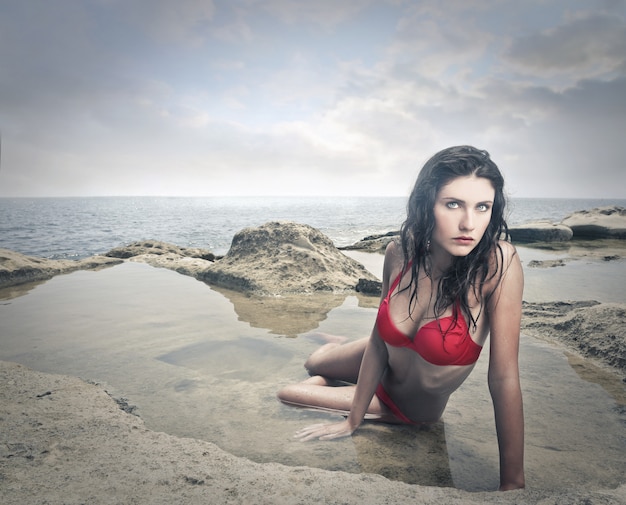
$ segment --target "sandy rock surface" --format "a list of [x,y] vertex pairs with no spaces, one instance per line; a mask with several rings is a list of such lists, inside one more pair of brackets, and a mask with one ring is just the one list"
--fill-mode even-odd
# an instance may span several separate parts
[[17,252],[5,249],[0,249],[0,288],[9,287],[31,282],[46,280],[60,274],[68,273],[79,270],[93,270],[111,266],[121,263],[122,259],[111,258],[103,256],[94,256],[77,261],[73,260],[56,260],[26,256]]
[[360,264],[339,251],[330,239],[316,229],[309,226],[290,222],[271,222],[256,228],[248,228],[236,233],[227,254],[204,271],[200,278],[209,284],[213,284],[226,288],[251,293],[268,295],[299,294],[317,292],[340,292],[354,290],[360,279],[378,281],[375,277]]
[[577,302],[556,302],[534,303],[523,302],[522,331],[537,338],[558,342],[586,358],[590,358],[614,369],[626,377],[626,304],[608,303],[601,303],[594,301],[581,301]]
[[626,239],[626,208],[618,206],[608,206],[587,210],[583,210],[572,214],[564,219],[561,224],[567,226],[572,229],[575,238],[609,238]]
[[206,249],[181,247],[161,241],[150,240],[136,242],[123,246],[115,248],[106,253],[107,257],[122,258],[131,261],[146,263],[156,268],[166,268],[177,272],[181,274],[197,278],[215,261],[216,257],[211,251]]
[[530,489],[503,493],[470,493],[448,488],[425,487],[390,481],[378,475],[335,472],[303,467],[288,467],[277,464],[258,464],[230,455],[209,442],[171,436],[146,429],[141,419],[122,410],[100,385],[89,384],[77,378],[40,373],[12,363],[0,362],[0,493],[3,505],[44,504],[101,504],[120,503],[147,504],[312,504],[397,504],[402,503],[439,504],[579,504],[614,505],[626,503],[626,486],[611,490],[570,490],[556,492]]
[[367,252],[371,252],[384,253],[387,246],[392,240],[399,240],[400,232],[398,231],[393,231],[380,235],[374,235],[366,237],[356,243],[342,248],[344,250],[357,250]]
[[181,247],[161,241],[150,240],[136,242],[123,246],[115,248],[106,253],[106,257],[120,258],[124,259],[144,255],[156,256],[171,255],[214,261],[216,257],[210,250],[198,248],[191,248]]

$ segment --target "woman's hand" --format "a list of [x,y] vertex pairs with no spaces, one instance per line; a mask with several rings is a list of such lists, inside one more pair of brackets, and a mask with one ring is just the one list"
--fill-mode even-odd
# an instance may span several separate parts
[[295,437],[296,438],[303,442],[315,439],[324,440],[332,440],[338,438],[351,436],[355,429],[351,427],[347,419],[341,422],[330,424],[317,424],[306,427],[296,432]]

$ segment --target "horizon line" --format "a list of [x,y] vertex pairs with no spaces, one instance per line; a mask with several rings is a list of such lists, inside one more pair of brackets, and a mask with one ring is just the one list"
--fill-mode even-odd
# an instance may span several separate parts
[[[147,194],[119,194],[97,195],[6,195],[0,194],[0,198],[5,199],[44,199],[63,198],[67,199],[74,198],[223,198],[230,199],[239,198],[243,199],[250,198],[269,198],[273,199],[288,198],[314,198],[318,199],[325,198],[334,198],[338,199],[345,198],[401,198],[406,199],[410,195],[340,195],[318,194],[291,194],[287,195],[247,194],[239,195],[235,194],[227,195],[213,195],[209,194],[187,195]],[[564,196],[525,196],[507,195],[507,199],[511,200],[516,199],[540,199],[563,200],[626,200],[626,196],[574,196],[570,197]]]

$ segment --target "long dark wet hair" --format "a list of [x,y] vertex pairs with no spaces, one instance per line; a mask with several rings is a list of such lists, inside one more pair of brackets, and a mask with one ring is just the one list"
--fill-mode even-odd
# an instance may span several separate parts
[[449,306],[453,306],[453,319],[455,323],[458,316],[457,302],[463,314],[471,321],[474,330],[481,312],[474,318],[469,308],[468,295],[471,289],[479,301],[483,285],[503,270],[503,252],[499,244],[500,239],[509,239],[508,229],[504,216],[506,201],[503,189],[504,180],[497,166],[491,159],[488,152],[469,146],[457,146],[442,150],[429,159],[420,172],[407,204],[407,217],[401,228],[400,238],[404,257],[404,271],[411,270],[411,281],[407,289],[412,289],[409,306],[409,315],[417,302],[418,272],[421,268],[430,277],[430,267],[427,261],[429,242],[435,226],[434,209],[437,196],[441,188],[457,177],[474,176],[489,179],[495,191],[495,195],[490,222],[482,238],[476,247],[466,256],[455,257],[451,266],[444,274],[439,281],[434,307],[435,318],[439,318]]

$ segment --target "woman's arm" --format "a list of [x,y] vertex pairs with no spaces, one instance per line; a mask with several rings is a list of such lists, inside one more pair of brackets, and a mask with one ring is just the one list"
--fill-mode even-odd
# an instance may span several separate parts
[[488,304],[491,343],[488,382],[493,402],[500,457],[500,490],[509,490],[525,487],[524,468],[524,426],[522,396],[520,387],[518,357],[523,289],[523,274],[519,257],[511,243],[501,243],[503,251],[502,276],[491,295]]
[[375,328],[366,347],[362,362],[351,408],[349,414],[345,420],[337,423],[311,425],[297,432],[296,437],[303,441],[315,439],[330,440],[352,435],[362,422],[381,378],[387,365],[387,351],[385,346],[378,336]]
[[378,334],[376,326],[373,331],[365,351],[361,365],[353,402],[350,412],[346,420],[353,433],[362,422],[376,390],[388,365],[388,350]]
[[[388,352],[386,346],[380,337],[375,326],[369,339],[361,364],[356,388],[349,415],[343,422],[329,424],[318,424],[306,427],[296,433],[296,437],[303,441],[319,438],[321,440],[329,440],[342,437],[349,436],[359,427],[363,420],[378,385],[388,364]],[[387,246],[383,268],[383,275],[381,295],[381,302],[386,297],[389,287],[389,280],[392,272],[401,260],[399,248],[393,241]]]

